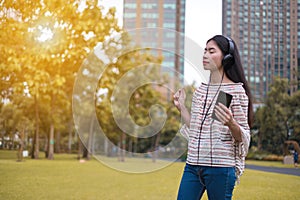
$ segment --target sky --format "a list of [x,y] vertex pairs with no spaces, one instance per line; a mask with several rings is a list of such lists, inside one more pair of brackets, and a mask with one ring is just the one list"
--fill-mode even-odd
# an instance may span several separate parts
[[[201,47],[204,48],[207,40],[217,34],[222,34],[222,0],[209,0],[211,1],[203,0],[186,0],[186,13],[185,36],[190,39]],[[116,14],[119,19],[120,26],[122,24],[123,0],[100,0],[100,4],[104,5],[105,8],[116,7],[117,12]],[[195,81],[198,85],[199,79],[198,74],[189,64],[185,63],[185,78],[189,84]],[[202,57],[202,55],[199,55],[199,58]]]

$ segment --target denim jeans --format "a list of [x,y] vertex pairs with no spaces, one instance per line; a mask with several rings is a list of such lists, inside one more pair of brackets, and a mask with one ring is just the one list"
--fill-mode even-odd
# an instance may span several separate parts
[[236,178],[235,171],[235,167],[214,167],[194,165],[186,164],[180,185],[178,193],[177,200],[199,200],[202,196],[205,190],[207,191],[208,199],[211,200],[231,200],[233,191],[235,184]]

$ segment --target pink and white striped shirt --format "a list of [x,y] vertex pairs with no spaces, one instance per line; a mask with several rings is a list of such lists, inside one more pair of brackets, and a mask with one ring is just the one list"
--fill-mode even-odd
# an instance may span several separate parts
[[[209,84],[202,83],[201,86],[196,89],[193,95],[192,101],[190,126],[183,125],[180,131],[182,135],[188,139],[188,154],[186,162],[192,165],[197,165],[221,167],[235,166],[237,178],[241,176],[244,170],[245,162],[245,156],[247,155],[250,141],[250,129],[248,123],[248,97],[246,94],[242,83],[230,83],[216,84]],[[225,92],[231,94],[233,98],[229,107],[232,113],[234,118],[239,125],[242,133],[242,142],[236,143],[228,127],[216,120],[212,119],[212,114],[218,94],[220,90]],[[205,100],[207,101],[205,105]]]

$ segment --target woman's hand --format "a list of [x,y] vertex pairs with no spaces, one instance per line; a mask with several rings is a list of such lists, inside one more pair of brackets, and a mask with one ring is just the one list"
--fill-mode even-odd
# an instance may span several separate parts
[[186,94],[184,89],[180,89],[174,94],[173,98],[174,96],[174,104],[177,108],[180,112],[184,106],[185,108],[185,104]]
[[234,120],[233,115],[230,109],[229,109],[224,105],[221,103],[219,103],[219,104],[215,106],[215,113],[220,122],[225,125],[228,126],[231,131],[233,138],[234,136],[235,141],[239,142],[243,141],[242,140],[241,130],[240,127],[236,121]]
[[217,103],[219,104],[215,106],[215,113],[220,122],[225,125],[228,126],[232,125],[234,122],[234,120],[231,110],[226,107],[226,106],[221,103]]
[[184,123],[189,127],[190,123],[190,114],[188,110],[185,105],[186,95],[185,90],[183,89],[179,89],[174,95],[174,104],[179,111],[180,111],[181,115],[182,118]]

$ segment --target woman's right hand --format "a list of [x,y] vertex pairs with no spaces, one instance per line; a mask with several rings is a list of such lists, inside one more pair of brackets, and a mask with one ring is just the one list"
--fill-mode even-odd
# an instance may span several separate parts
[[177,108],[180,112],[184,106],[185,108],[185,104],[186,94],[184,89],[180,89],[174,94],[173,98],[174,96],[174,104]]

